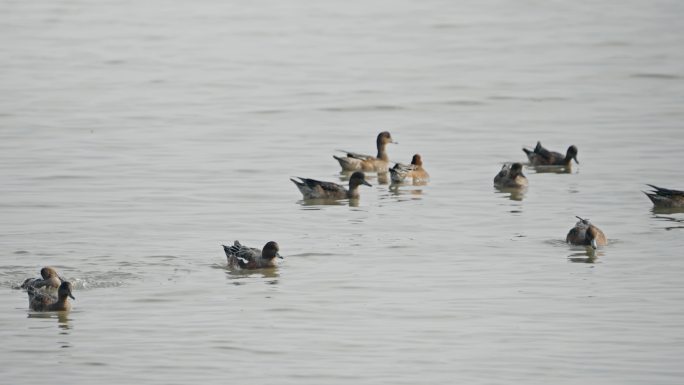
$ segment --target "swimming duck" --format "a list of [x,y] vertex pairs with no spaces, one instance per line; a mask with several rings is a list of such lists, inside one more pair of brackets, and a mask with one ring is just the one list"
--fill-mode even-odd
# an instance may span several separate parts
[[655,207],[660,208],[684,208],[684,191],[662,188],[653,185],[647,184],[655,190],[649,193],[644,192],[647,196],[653,203]]
[[358,188],[360,184],[371,186],[365,179],[364,173],[360,171],[356,171],[351,176],[349,180],[349,190],[346,190],[343,186],[336,183],[320,181],[312,179],[297,177],[300,181],[294,179],[290,179],[297,187],[303,195],[304,199],[350,199],[359,198]]
[[54,268],[50,267],[43,267],[40,272],[42,278],[28,278],[22,283],[21,288],[26,289],[30,286],[34,288],[40,288],[44,287],[47,289],[55,289],[59,288],[63,280],[58,274]]
[[414,183],[417,182],[425,182],[429,181],[429,175],[423,167],[422,158],[420,154],[415,154],[412,159],[411,164],[407,165],[402,163],[396,163],[390,170],[391,179],[393,183],[401,183],[408,179],[412,179]]
[[578,164],[577,156],[578,150],[576,146],[572,145],[568,148],[565,156],[557,152],[550,151],[543,147],[539,141],[538,141],[533,151],[526,148],[522,148],[526,154],[531,164],[535,166],[563,166],[570,167],[572,159]]
[[69,311],[71,308],[71,304],[68,300],[68,298],[75,299],[72,293],[72,283],[65,281],[60,284],[58,291],[58,296],[55,297],[46,293],[37,291],[34,287],[28,286],[27,290],[29,301],[29,309],[36,311]]
[[579,220],[575,225],[568,233],[566,238],[566,242],[574,245],[591,246],[594,250],[599,246],[605,246],[608,242],[604,233],[597,227],[590,223],[588,219],[583,219],[577,216]]
[[367,155],[339,150],[346,153],[346,157],[343,157],[332,155],[337,160],[344,171],[364,171],[387,172],[389,167],[389,159],[386,150],[386,145],[390,143],[397,143],[393,141],[389,132],[385,131],[379,133],[376,140],[377,156],[375,157]]
[[501,169],[494,179],[494,185],[501,188],[520,188],[528,186],[528,181],[526,177],[522,172],[522,163],[514,163],[512,164],[507,164],[503,165]]
[[254,269],[272,267],[276,267],[276,257],[283,259],[278,252],[279,250],[279,245],[274,241],[270,241],[265,244],[262,250],[245,246],[236,240],[232,246],[222,245],[230,267],[238,267],[244,269]]

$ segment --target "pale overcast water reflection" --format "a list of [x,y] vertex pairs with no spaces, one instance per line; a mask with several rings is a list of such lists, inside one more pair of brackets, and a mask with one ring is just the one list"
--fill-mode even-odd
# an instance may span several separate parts
[[[684,3],[677,1],[374,1],[352,2],[264,1],[10,1],[0,4],[0,197],[0,287],[0,378],[6,384],[31,384],[56,380],[73,385],[130,383],[169,384],[241,382],[247,384],[680,384],[684,375],[684,223],[684,213],[656,211],[642,192],[648,183],[684,190],[684,152]],[[330,205],[304,201],[288,177],[299,176],[347,183],[332,155],[340,148],[373,154],[376,134],[387,129],[399,144],[388,147],[390,158],[406,163],[419,152],[432,179],[428,185],[391,187],[371,175],[358,201]],[[570,174],[524,168],[531,186],[524,192],[499,191],[491,182],[503,162],[526,160],[521,148],[538,141],[558,152],[576,144],[580,163]],[[66,315],[28,312],[26,294],[15,287],[50,264],[75,284],[74,310]],[[255,248],[276,239],[285,258],[277,271],[236,272],[228,270],[220,244],[237,239]],[[594,253],[563,243],[577,216],[588,217],[607,234],[610,244]]]

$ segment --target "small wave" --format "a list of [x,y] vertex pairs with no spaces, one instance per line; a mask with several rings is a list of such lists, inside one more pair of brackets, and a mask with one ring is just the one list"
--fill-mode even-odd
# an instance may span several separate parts
[[118,59],[110,59],[112,60],[107,60],[103,61],[103,64],[110,65],[120,65],[128,63],[124,60]]
[[307,253],[289,254],[285,256],[286,258],[297,257],[312,257],[327,256],[331,257],[333,256],[337,256],[340,254],[322,252],[318,253],[306,252]]
[[[86,290],[98,288],[104,288],[119,287],[125,285],[125,280],[115,277],[107,276],[106,278],[100,279],[96,277],[82,278],[65,277],[65,280],[70,282],[75,290]],[[0,282],[0,286],[8,287],[14,290],[21,290],[23,281],[24,280],[9,280]]]
[[545,240],[544,243],[555,246],[562,246],[567,247],[568,245],[565,240],[566,239],[548,239],[550,240]]
[[172,260],[176,259],[179,257],[172,255],[149,255],[151,256],[147,256],[144,258],[160,259],[169,261]]
[[680,79],[683,77],[678,75],[673,74],[655,73],[636,73],[629,76],[632,78],[639,78],[660,79],[669,80],[676,79]]
[[448,105],[469,106],[479,106],[487,104],[485,103],[480,101],[470,100],[449,100],[445,101],[439,103],[441,104]]
[[552,96],[539,97],[523,96],[499,95],[494,95],[487,98],[493,100],[509,100],[522,101],[541,102],[562,101],[566,101],[567,99],[562,97]]
[[432,27],[432,28],[441,30],[444,29],[461,29],[465,27],[467,27],[466,26],[462,24],[448,23],[437,23],[430,26]]
[[91,176],[79,175],[69,175],[63,174],[65,175],[55,175],[39,176],[33,177],[30,179],[38,180],[42,180],[46,181],[53,180],[84,180],[93,179],[95,178]]
[[251,112],[251,113],[261,115],[269,115],[286,113],[287,112],[286,110],[274,109],[269,109],[265,110],[256,110]]
[[100,288],[122,287],[125,283],[123,279],[117,281],[116,277],[108,277],[107,279],[81,278],[71,279],[70,281],[75,289],[86,290]]
[[322,111],[335,112],[348,112],[371,111],[388,111],[405,110],[405,108],[401,106],[395,105],[372,105],[368,106],[356,106],[334,107],[326,107],[318,109]]

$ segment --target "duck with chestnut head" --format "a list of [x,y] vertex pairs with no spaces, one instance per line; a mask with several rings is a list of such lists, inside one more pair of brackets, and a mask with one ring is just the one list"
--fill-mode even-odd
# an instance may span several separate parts
[[402,163],[396,163],[390,170],[389,169],[392,183],[402,183],[406,182],[421,183],[428,182],[430,177],[428,173],[424,168],[422,158],[420,154],[415,154],[412,158],[411,164],[407,165]]
[[599,228],[592,224],[588,219],[584,219],[577,216],[579,220],[575,225],[568,233],[566,237],[566,242],[573,245],[586,246],[590,246],[594,249],[596,249],[600,246],[606,246],[608,243],[606,236]]

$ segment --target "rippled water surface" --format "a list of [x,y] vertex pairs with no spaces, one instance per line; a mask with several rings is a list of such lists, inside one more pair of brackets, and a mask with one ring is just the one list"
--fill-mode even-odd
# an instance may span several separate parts
[[[684,152],[684,3],[677,1],[365,1],[361,2],[255,1],[8,1],[0,3],[0,304],[0,379],[9,384],[32,384],[57,378],[71,384],[113,383],[384,384],[458,383],[591,384],[679,384],[684,376],[684,260],[684,213],[655,211],[642,192],[648,183],[684,190]],[[387,129],[398,143],[387,148],[393,160],[406,162],[420,152],[433,179],[428,185],[391,187],[370,174],[371,187],[361,186],[361,200],[333,205],[305,202],[288,177],[299,176],[340,182],[345,179],[331,155],[339,148],[373,154],[376,134]],[[525,168],[531,186],[522,194],[499,192],[491,181],[504,162],[525,160],[521,149],[538,141],[559,152],[575,143],[580,164],[567,174]],[[46,264],[54,266],[75,285],[74,311],[60,315],[29,312],[25,293],[16,287]],[[276,239],[285,258],[279,269],[250,272],[229,271],[220,244],[237,239],[256,248]],[[563,242],[577,215],[589,218],[606,233],[611,243],[594,254]]]

